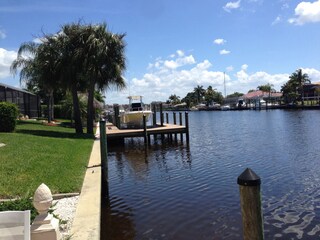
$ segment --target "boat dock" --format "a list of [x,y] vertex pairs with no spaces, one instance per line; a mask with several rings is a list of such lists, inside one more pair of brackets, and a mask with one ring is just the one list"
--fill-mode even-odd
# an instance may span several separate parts
[[179,134],[180,136],[180,140],[183,141],[183,134],[185,134],[186,140],[188,143],[189,141],[188,111],[185,114],[185,125],[182,125],[182,120],[180,112],[180,119],[179,124],[176,123],[175,116],[174,112],[174,123],[170,124],[168,120],[168,112],[166,115],[166,123],[163,122],[164,118],[161,116],[161,123],[154,124],[151,126],[147,126],[145,119],[144,121],[143,128],[136,129],[124,128],[117,127],[116,124],[110,123],[106,123],[106,134],[108,142],[115,141],[117,142],[122,141],[126,138],[130,138],[143,137],[146,144],[150,144],[151,136],[153,136],[155,140],[157,136],[161,136],[162,139],[166,134],[169,139],[173,139],[173,135],[176,141]]

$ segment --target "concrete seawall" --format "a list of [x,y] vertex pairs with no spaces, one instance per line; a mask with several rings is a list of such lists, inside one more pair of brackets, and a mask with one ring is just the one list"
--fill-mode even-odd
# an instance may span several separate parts
[[[83,184],[81,191],[80,197],[72,227],[71,232],[73,240],[100,240],[100,225],[101,203],[101,168],[100,145],[100,139],[94,141],[90,157]],[[96,131],[99,132],[99,127]]]

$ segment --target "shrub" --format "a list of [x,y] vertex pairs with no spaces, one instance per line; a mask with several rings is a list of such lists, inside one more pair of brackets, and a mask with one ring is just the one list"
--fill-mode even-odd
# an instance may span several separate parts
[[0,102],[0,132],[10,132],[14,131],[16,124],[17,118],[19,113],[17,105],[16,105],[12,103],[4,102]]
[[31,212],[30,217],[31,222],[33,221],[37,214],[36,210],[33,205],[32,202],[32,201],[29,197],[25,197],[20,199],[1,202],[0,203],[0,211],[21,211],[30,210]]

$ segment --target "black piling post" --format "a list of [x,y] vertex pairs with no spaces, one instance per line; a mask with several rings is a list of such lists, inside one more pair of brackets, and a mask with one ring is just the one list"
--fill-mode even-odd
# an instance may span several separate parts
[[153,106],[153,126],[156,126],[156,104],[151,105]]
[[260,189],[261,181],[259,176],[253,171],[249,168],[248,168],[238,177],[237,182],[239,184],[240,196],[240,200],[242,216],[243,228],[243,240],[264,240],[263,225],[263,220],[261,208],[261,196]]
[[145,145],[148,145],[148,141],[147,126],[146,120],[146,116],[144,113],[143,118],[143,122],[144,136],[144,141]]
[[[179,112],[179,116],[180,126],[182,126],[182,114],[183,113]],[[183,133],[180,133],[180,137],[182,143],[183,140]]]
[[[173,122],[175,126],[177,122],[176,121],[176,112],[173,112]],[[175,140],[177,140],[177,133],[175,133]]]
[[119,116],[120,114],[119,109],[119,105],[115,104],[114,107],[114,125],[118,128],[120,129],[120,120]]
[[166,123],[169,124],[169,115],[167,111],[166,114]]
[[185,125],[186,131],[186,140],[188,144],[189,142],[189,125],[188,112],[185,112],[185,123],[186,127]]
[[164,119],[163,112],[162,103],[160,103],[160,117],[161,127],[163,127]]

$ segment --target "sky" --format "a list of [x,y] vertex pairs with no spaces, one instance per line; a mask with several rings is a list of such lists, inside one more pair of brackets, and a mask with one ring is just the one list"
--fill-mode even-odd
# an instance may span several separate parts
[[0,0],[0,83],[21,88],[19,74],[13,76],[10,72],[10,65],[17,55],[17,51],[22,43],[33,41],[45,34],[53,34],[59,31],[64,24],[81,21],[90,24],[106,23],[109,31],[116,33],[125,33],[127,67],[123,75],[127,84],[126,90],[118,91],[114,88],[108,89],[105,93],[107,104],[127,103],[127,95],[142,95],[146,104],[155,101],[166,101],[173,93],[182,98],[199,85],[206,89],[209,85],[224,95],[236,92],[245,93],[262,85],[273,84],[275,90],[280,91],[282,85],[288,81],[290,75],[298,69],[308,74],[312,82],[320,82],[320,1],[280,0],[239,0],[235,1],[211,0],[84,0],[57,0],[53,1],[33,0]]

